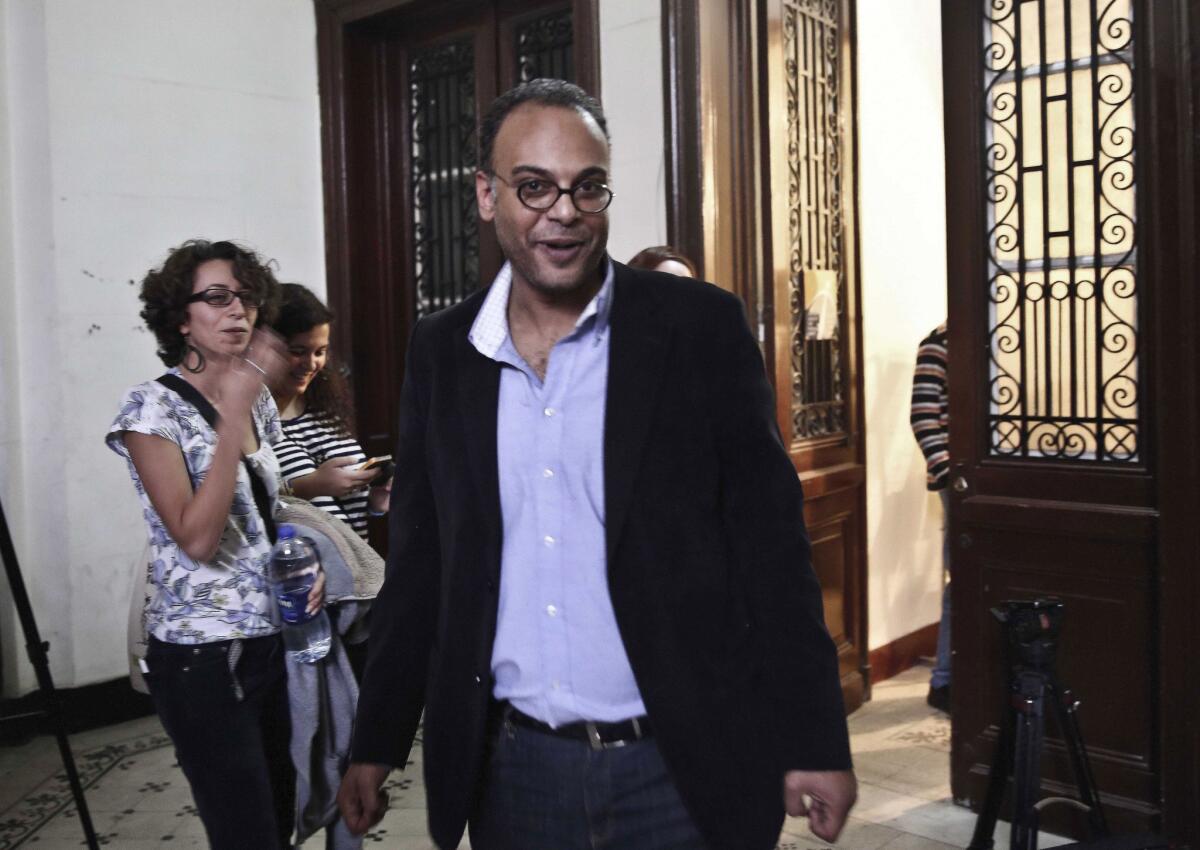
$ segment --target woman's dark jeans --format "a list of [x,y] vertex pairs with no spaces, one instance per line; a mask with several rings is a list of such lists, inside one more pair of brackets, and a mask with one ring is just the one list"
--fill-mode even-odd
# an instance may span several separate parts
[[187,778],[211,846],[217,850],[288,847],[294,818],[294,775],[289,752],[290,721],[283,645],[279,635],[241,640],[241,655],[232,671],[230,661],[234,640],[195,645],[171,644],[150,638],[146,661],[149,672],[145,677],[160,718],[175,747],[177,759]]

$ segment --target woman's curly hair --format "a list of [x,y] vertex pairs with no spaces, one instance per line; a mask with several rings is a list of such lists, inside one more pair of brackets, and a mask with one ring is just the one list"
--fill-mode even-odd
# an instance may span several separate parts
[[[330,415],[349,435],[354,433],[355,418],[352,394],[343,371],[330,354],[325,365],[312,379],[304,392],[305,410]],[[283,283],[281,287],[281,300],[277,317],[271,326],[288,344],[295,335],[305,333],[319,325],[331,323],[335,315],[310,290],[297,283]]]
[[187,321],[188,299],[193,293],[195,270],[203,263],[218,259],[231,261],[234,278],[259,299],[255,327],[274,321],[279,301],[279,285],[271,267],[275,261],[264,261],[254,251],[230,241],[211,242],[194,238],[173,249],[159,268],[149,270],[141,282],[140,299],[145,304],[139,315],[155,335],[158,345],[157,354],[167,367],[176,366],[183,361],[187,352],[187,341],[178,328]]

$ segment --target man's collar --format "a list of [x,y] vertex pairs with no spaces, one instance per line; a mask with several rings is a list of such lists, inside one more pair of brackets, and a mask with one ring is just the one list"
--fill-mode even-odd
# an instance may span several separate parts
[[[506,261],[495,278],[475,319],[468,334],[468,339],[480,353],[491,359],[496,359],[497,353],[509,335],[507,308],[512,285],[512,264]],[[600,289],[580,314],[575,324],[578,329],[589,317],[596,316],[593,332],[596,336],[600,336],[607,331],[612,307],[614,284],[614,265],[606,254],[604,261],[605,276]]]

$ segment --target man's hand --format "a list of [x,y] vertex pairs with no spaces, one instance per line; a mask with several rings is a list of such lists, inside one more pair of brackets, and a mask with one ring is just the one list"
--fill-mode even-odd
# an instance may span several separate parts
[[386,812],[388,803],[387,795],[381,788],[391,769],[388,765],[369,763],[352,763],[343,777],[337,796],[337,803],[345,824],[353,835],[362,835],[371,827],[380,821]]
[[836,840],[857,797],[857,783],[853,771],[788,771],[784,778],[784,800],[787,813],[792,816],[808,816],[809,826],[814,835],[831,843]]

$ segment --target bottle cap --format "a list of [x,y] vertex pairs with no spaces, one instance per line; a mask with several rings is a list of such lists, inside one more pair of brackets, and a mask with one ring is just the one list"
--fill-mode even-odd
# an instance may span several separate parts
[[294,527],[290,524],[285,523],[279,525],[277,529],[277,540],[281,540],[293,538],[296,536]]

